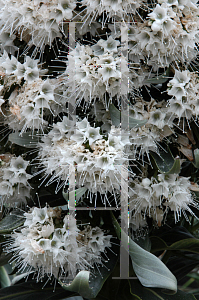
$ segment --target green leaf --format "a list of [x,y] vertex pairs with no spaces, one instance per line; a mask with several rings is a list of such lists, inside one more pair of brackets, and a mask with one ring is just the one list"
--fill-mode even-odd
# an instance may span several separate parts
[[64,298],[63,300],[67,299],[68,300],[85,300],[80,296],[73,296],[75,297]]
[[196,168],[199,168],[199,149],[195,149],[194,152],[194,162],[193,163]]
[[10,252],[9,254],[1,253],[0,258],[0,266],[3,266],[8,263],[8,261],[12,258],[12,254]]
[[194,295],[186,293],[182,291],[178,290],[176,294],[174,295],[170,295],[166,294],[166,295],[159,289],[143,288],[141,284],[137,281],[139,280],[129,280],[131,294],[134,295],[138,296],[143,300],[196,300],[196,297],[195,299]]
[[162,84],[166,82],[167,82],[170,77],[169,76],[169,71],[170,73],[169,67],[164,74],[163,72],[162,76],[161,74],[160,76],[151,78],[144,81],[144,84],[150,83],[151,84]]
[[170,258],[167,264],[168,267],[176,277],[178,281],[179,280],[180,280],[189,273],[195,268],[199,265],[199,258],[198,254],[194,254],[190,253],[185,255],[177,256],[170,257]]
[[[141,120],[135,119],[129,116],[125,115],[122,114],[122,119],[123,117],[122,123],[125,128],[128,128],[129,126],[129,129],[136,128],[140,127],[146,124],[147,122],[147,120]],[[112,124],[117,127],[119,127],[121,123],[121,112],[112,104],[110,104],[109,107],[110,114],[111,116]]]
[[[77,189],[68,193],[69,192],[65,193],[63,188],[62,194],[65,200],[68,201],[70,197],[72,198],[74,197],[77,202],[83,195],[84,195],[87,190],[87,188],[86,187],[82,187],[82,188]],[[59,207],[63,210],[68,210],[68,203],[67,205],[61,206]]]
[[137,238],[135,242],[136,242],[136,245],[137,243],[140,247],[149,252],[151,251],[151,241],[148,234],[144,237],[145,238],[141,237]]
[[36,148],[38,146],[38,142],[40,142],[40,140],[39,136],[34,135],[29,132],[22,133],[24,134],[20,136],[18,132],[14,132],[9,135],[9,141],[20,146],[28,148]]
[[25,220],[25,217],[24,219],[23,214],[24,212],[18,209],[16,209],[9,214],[4,217],[0,222],[0,234],[3,234],[11,232],[13,229],[17,228],[23,224]]
[[[33,281],[30,281],[19,284],[1,289],[0,290],[0,300],[35,300],[35,299],[56,300],[67,298],[78,294],[63,290],[60,286],[56,286],[55,291],[53,286],[49,284],[47,284],[44,289],[45,282],[38,282],[31,280]],[[47,282],[47,277],[46,280]]]
[[[168,245],[162,240],[158,237],[151,237],[153,248],[155,243],[157,244],[157,239],[159,243],[159,246],[157,246],[156,245],[155,251],[168,250],[175,251],[173,250],[187,251],[199,254],[199,240],[195,238],[190,238],[178,241],[174,243],[170,246],[166,246]],[[153,250],[154,252],[154,249]]]
[[60,285],[66,290],[76,292],[80,294],[81,296],[89,298],[94,298],[94,296],[93,292],[89,286],[89,280],[90,272],[88,271],[80,271],[76,276],[72,282],[67,285],[59,280]]
[[199,253],[199,240],[195,238],[188,238],[190,239],[181,240],[175,243],[170,246],[169,245],[169,250],[176,250],[187,251],[195,253]]
[[169,247],[168,246],[165,241],[160,238],[161,237],[155,236],[151,236],[153,237],[150,237],[152,247],[151,248],[151,252],[154,253],[160,251],[165,250]]
[[7,287],[11,285],[11,282],[8,274],[5,267],[3,266],[1,266],[0,269],[0,282],[1,288],[3,288]]
[[180,172],[181,167],[180,164],[180,159],[179,157],[174,159],[171,153],[169,152],[160,151],[160,155],[157,154],[153,152],[151,152],[151,156],[152,156],[159,171],[164,174],[179,174]]
[[[155,287],[167,289],[176,292],[177,290],[177,282],[175,277],[169,270],[164,263],[160,260],[154,255],[138,246],[133,240],[129,238],[129,252],[132,262],[133,268],[138,278],[143,286],[148,287]],[[112,213],[113,224],[119,239],[121,230],[122,233],[128,242],[128,237],[121,229]]]
[[[128,280],[122,280],[122,282],[119,286],[119,288],[115,297],[114,300],[141,300],[143,299],[139,297],[139,296],[131,294],[130,288],[129,285]],[[116,280],[115,280],[116,282],[118,281]],[[109,297],[108,300],[110,300]]]
[[22,279],[26,277],[32,273],[34,273],[34,271],[30,271],[25,273],[24,273],[14,276],[14,277],[11,282],[11,285],[13,285],[20,281]]

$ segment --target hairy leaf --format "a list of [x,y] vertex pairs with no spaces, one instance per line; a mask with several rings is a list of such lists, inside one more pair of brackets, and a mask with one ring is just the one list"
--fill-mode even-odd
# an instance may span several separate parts
[[143,82],[146,84],[148,83],[153,84],[162,84],[168,81],[170,77],[169,76],[169,70],[170,72],[169,68],[168,68],[165,73],[161,74],[160,76],[147,79]]
[[193,163],[196,168],[199,168],[199,149],[195,149],[194,152],[194,163]]

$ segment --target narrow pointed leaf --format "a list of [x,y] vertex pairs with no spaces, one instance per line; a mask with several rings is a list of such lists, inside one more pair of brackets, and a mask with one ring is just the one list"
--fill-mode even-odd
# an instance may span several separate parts
[[157,77],[150,78],[144,81],[144,84],[150,83],[151,84],[162,84],[166,82],[167,82],[170,77],[169,76],[169,71],[170,73],[169,67],[166,72],[161,75]]
[[172,155],[168,152],[164,152],[162,151],[159,155],[153,152],[151,152],[151,154],[159,171],[164,174],[179,174],[181,169],[180,160],[181,159],[177,158],[174,159]]
[[0,269],[0,286],[3,288],[7,287],[11,285],[11,282],[8,274],[5,267],[3,266],[1,266]]
[[18,282],[22,279],[26,277],[28,277],[28,275],[31,275],[29,274],[34,273],[34,271],[30,271],[32,272],[28,272],[17,275],[12,279],[11,284],[12,285],[16,284]]
[[173,243],[170,247],[169,245],[168,250],[176,250],[187,251],[195,253],[199,253],[199,239],[193,238],[189,238],[191,239],[181,240],[180,241]]
[[199,239],[195,238],[190,238],[181,240],[176,242],[169,246],[161,239],[158,237],[151,237],[151,239],[153,247],[153,252],[158,251],[168,250],[175,251],[173,250],[187,251],[199,254]]
[[72,292],[66,291],[59,286],[57,285],[55,290],[53,286],[49,284],[45,285],[45,289],[44,286],[45,282],[37,282],[33,280],[31,281],[30,281],[0,289],[0,300],[33,300],[37,299],[54,300],[62,300],[73,296],[78,294],[76,294]]
[[20,146],[28,148],[36,148],[38,146],[38,142],[40,141],[39,137],[35,135],[33,135],[29,132],[26,132],[22,134],[24,135],[19,135],[19,132],[14,132],[9,135],[9,141]]
[[0,256],[0,266],[3,266],[8,263],[8,262],[12,257],[12,253],[7,254],[6,255],[3,251]]
[[132,295],[139,297],[143,300],[196,300],[196,299],[193,294],[189,294],[180,290],[179,289],[175,295],[172,295],[164,294],[160,289],[144,288],[142,286],[138,281],[139,280],[129,280],[130,287],[130,291]]
[[199,149],[195,149],[194,152],[194,163],[193,163],[196,168],[199,168]]
[[0,222],[0,234],[3,234],[11,232],[14,229],[24,224],[25,218],[23,216],[23,211],[22,211],[18,209],[13,211],[12,212],[4,217]]
[[[131,129],[136,127],[137,128],[142,126],[146,124],[147,122],[147,120],[141,120],[135,119],[129,116],[122,114],[122,119],[123,117],[122,123],[125,128],[127,128]],[[110,114],[111,116],[112,124],[117,127],[119,127],[121,122],[121,114],[119,110],[112,104],[110,104],[109,107]]]
[[[143,286],[148,287],[164,288],[174,292],[174,294],[177,290],[177,282],[175,277],[169,270],[164,263],[160,260],[154,255],[137,245],[133,240],[129,238],[129,252],[132,262],[133,268],[138,278]],[[113,214],[112,213],[113,224],[119,239],[121,231],[125,238],[128,239],[128,237],[121,229],[118,223]]]

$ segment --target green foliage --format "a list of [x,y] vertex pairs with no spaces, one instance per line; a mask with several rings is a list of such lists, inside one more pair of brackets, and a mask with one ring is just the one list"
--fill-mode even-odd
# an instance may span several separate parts
[[[177,290],[177,282],[175,277],[164,264],[164,263],[155,256],[149,252],[143,249],[139,246],[129,237],[129,254],[131,258],[134,271],[143,286],[148,287],[155,287],[162,288],[170,290],[175,293]],[[121,232],[126,240],[128,239],[127,235],[123,232],[118,223],[113,215],[112,216],[114,226],[119,239]]]
[[[62,191],[62,194],[65,200],[67,201],[71,198],[73,198],[77,201],[84,195],[87,190],[87,188],[86,187],[82,187],[82,188],[77,189],[73,191],[67,193],[63,191],[65,190]],[[63,205],[65,206],[59,206],[63,209],[61,210],[66,210],[68,209],[68,205]]]
[[45,283],[46,282],[36,282],[33,280],[31,281],[25,282],[8,287],[0,289],[0,300],[33,300],[37,299],[54,300],[65,299],[70,297],[74,295],[75,293],[67,291],[66,291],[62,288],[58,286],[56,286],[56,288],[49,284],[44,287]]
[[152,156],[157,167],[160,172],[164,174],[179,174],[181,168],[180,164],[180,160],[179,157],[175,158],[174,158],[170,152],[171,151],[160,151],[160,153],[159,155],[153,152],[151,152],[151,156]]
[[[129,128],[129,129],[133,128],[137,128],[142,126],[146,124],[147,122],[147,120],[141,120],[135,119],[131,117],[121,113],[113,104],[110,104],[109,107],[109,111],[111,116],[112,124],[117,127],[119,127],[121,124],[122,121],[122,125],[125,128]],[[122,117],[122,120],[121,119]]]
[[20,136],[18,132],[14,132],[9,135],[9,141],[19,146],[29,148],[36,148],[38,144],[40,141],[39,135],[36,135],[30,132],[26,132],[21,135]]
[[17,210],[13,210],[10,214],[7,214],[0,222],[0,234],[3,234],[11,232],[12,230],[17,228],[22,225],[23,225],[24,221],[23,213],[25,213],[21,210],[19,209],[15,209]]
[[166,70],[167,71],[157,77],[150,78],[146,80],[145,79],[145,84],[162,84],[167,82],[170,77],[169,78],[170,68],[169,68]]
[[143,288],[141,284],[138,281],[134,280],[129,280],[129,282],[131,293],[135,298],[133,299],[146,300],[193,300],[197,299],[193,295],[186,293],[183,292],[179,290],[177,292],[175,295],[169,295],[164,293],[159,289]]

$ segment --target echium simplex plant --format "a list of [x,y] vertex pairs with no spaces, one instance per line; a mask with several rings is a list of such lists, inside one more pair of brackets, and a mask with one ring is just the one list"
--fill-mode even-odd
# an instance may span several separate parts
[[[197,281],[199,254],[198,248],[199,208],[198,199],[199,133],[198,115],[199,111],[198,42],[199,32],[199,5],[196,0],[53,0],[28,0],[22,1],[0,0],[0,156],[0,299],[28,299],[31,292],[41,298],[73,299],[76,295],[86,299],[174,299],[196,299],[197,295],[187,294],[182,290],[190,285],[187,275]],[[194,294],[194,287],[190,286],[190,291]],[[10,275],[10,264],[14,275]],[[163,294],[165,290],[173,295]]]

